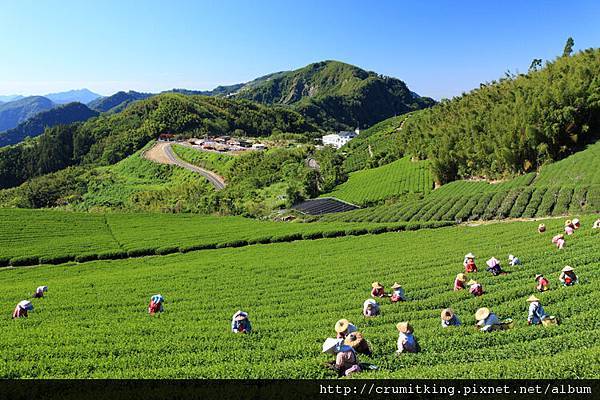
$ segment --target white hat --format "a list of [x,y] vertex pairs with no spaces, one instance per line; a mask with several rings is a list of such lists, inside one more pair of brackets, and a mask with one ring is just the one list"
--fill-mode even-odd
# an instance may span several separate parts
[[472,253],[469,253],[465,255],[465,258],[469,258],[474,259],[475,257],[476,256]]
[[327,338],[323,344],[322,347],[322,352],[325,353],[334,354],[336,353],[338,348],[343,344],[343,339],[341,339]]
[[494,256],[487,261],[486,260],[486,264],[490,267],[492,267],[496,265],[500,264],[499,260],[497,260]]
[[572,221],[573,224],[575,225],[580,223],[580,220],[578,218],[574,218]]
[[510,254],[508,257],[508,258],[511,262],[515,257],[514,255]]
[[569,266],[565,266],[562,270],[562,272],[570,272],[574,270],[573,268]]
[[373,299],[368,299],[364,302],[363,307],[365,308],[369,305],[373,306],[377,306],[379,304]]
[[22,300],[22,301],[18,303],[18,306],[24,309],[29,310],[33,310],[33,306],[31,302],[32,301],[26,300]]
[[233,319],[237,321],[247,319],[248,315],[247,313],[240,310],[239,310],[233,315]]

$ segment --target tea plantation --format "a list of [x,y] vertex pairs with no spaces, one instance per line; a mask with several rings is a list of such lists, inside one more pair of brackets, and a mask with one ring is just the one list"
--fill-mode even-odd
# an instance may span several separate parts
[[115,213],[98,214],[43,210],[0,209],[0,267],[10,265],[17,266],[43,264],[58,264],[70,261],[88,261],[96,259],[116,259],[226,247],[239,247],[257,243],[286,242],[298,240],[418,229],[424,227],[438,227],[453,223],[437,222],[429,224],[415,223],[372,224],[360,223],[278,223],[235,217],[200,216],[191,214]]
[[397,198],[410,193],[419,193],[428,194],[433,188],[433,179],[426,162],[422,161],[413,162],[408,158],[403,158],[380,167],[352,172],[346,182],[338,186],[332,192],[322,195],[322,197],[334,197],[358,205],[364,205],[396,197]]
[[481,219],[485,220],[511,218],[527,218],[566,215],[570,213],[581,213],[600,212],[600,184],[598,170],[600,166],[600,142],[561,161],[545,166],[537,173],[531,173],[500,183],[493,184],[482,181],[455,181],[442,186],[420,199],[406,199],[391,205],[385,205],[344,213],[328,215],[320,220],[331,222],[389,222],[394,221],[477,220]]
[[[255,245],[140,258],[0,269],[0,378],[134,377],[139,378],[300,378],[335,377],[321,365],[332,357],[320,353],[323,339],[334,334],[333,325],[342,316],[355,323],[370,342],[374,351],[373,357],[360,356],[361,361],[376,364],[380,369],[355,375],[362,378],[398,377],[441,378],[597,378],[600,358],[600,233],[591,229],[593,217],[582,218],[582,228],[567,238],[566,247],[560,252],[549,242],[553,234],[562,230],[563,220],[548,220],[546,234],[537,234],[537,222],[494,223],[474,227],[460,226],[426,230]],[[480,269],[491,255],[502,260],[504,266],[509,252],[522,258],[523,266],[506,268],[510,274],[496,277],[482,271],[472,276],[483,284],[486,294],[477,298],[452,290],[453,277],[462,270],[462,256],[469,251],[475,252]],[[382,300],[382,316],[364,320],[360,309],[375,279],[389,287],[395,280],[404,286],[409,301],[395,305]],[[560,318],[561,325],[546,328],[526,325],[527,297],[534,293],[534,273],[544,273],[550,280],[551,290],[539,295],[547,312]],[[482,334],[473,327],[476,308],[488,306],[502,318],[511,317],[517,322],[513,330]],[[395,322],[410,320],[423,350],[420,354],[395,355],[397,335]],[[17,302],[28,297],[39,284],[50,286],[46,298],[34,300],[35,309],[28,318],[10,320],[11,311]],[[240,308],[250,313],[254,333],[242,336],[229,333],[231,315]],[[465,324],[457,328],[441,329],[439,317],[441,308],[452,306]],[[580,284],[566,289],[558,285],[559,270],[568,263],[579,274]],[[150,295],[161,292],[166,298],[164,314],[150,318],[146,310]],[[76,227],[82,237],[103,224],[103,216],[92,216],[89,227]],[[115,237],[128,236],[127,225],[134,232],[133,220],[122,219]],[[164,220],[155,221],[169,237],[172,230]],[[206,234],[197,224],[199,237]],[[73,251],[81,244],[72,240]],[[157,239],[149,235],[149,244]],[[42,232],[35,237],[41,242]]]

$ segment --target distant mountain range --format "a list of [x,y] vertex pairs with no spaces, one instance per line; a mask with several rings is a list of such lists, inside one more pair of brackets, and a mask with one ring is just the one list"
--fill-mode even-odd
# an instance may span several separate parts
[[0,132],[14,128],[19,124],[41,112],[48,110],[56,106],[53,102],[45,97],[39,96],[32,96],[9,102],[0,104]]
[[25,97],[26,96],[16,95],[0,95],[0,102],[2,103],[9,102],[21,99]]
[[[412,92],[402,80],[363,70],[355,66],[336,61],[322,61],[296,70],[271,73],[248,82],[231,85],[219,86],[212,90],[202,91],[179,88],[165,92],[193,95],[224,97],[248,100],[267,105],[277,105],[289,107],[304,116],[308,122],[325,131],[368,127],[389,117],[432,106],[436,101]],[[0,96],[0,112],[0,132],[12,129],[18,130],[4,136],[3,145],[15,143],[20,138],[39,135],[40,122],[79,121],[90,117],[90,111],[102,113],[118,113],[133,103],[157,95],[153,93],[144,93],[133,91],[121,91],[107,97],[103,97],[85,88],[40,96],[23,97],[19,95]],[[77,102],[89,105],[86,111],[76,106],[61,109],[56,114],[49,114],[22,126],[16,127],[37,114],[70,102]],[[38,127],[29,132],[24,130]]]
[[33,137],[41,135],[44,131],[46,127],[51,127],[62,124],[69,124],[75,122],[84,121],[96,116],[100,113],[92,110],[85,105],[77,102],[73,102],[65,105],[58,106],[47,111],[41,112],[21,123],[15,128],[0,133],[0,147],[6,146],[18,143],[22,141],[27,137]]
[[69,103],[76,102],[87,104],[101,97],[102,96],[84,88],[84,89],[71,90],[64,92],[54,93],[43,95],[52,101],[57,104],[65,104]]
[[142,100],[154,95],[155,94],[130,91],[127,92],[121,91],[110,96],[98,98],[87,104],[90,108],[99,112],[117,112],[121,111],[130,104],[135,101]]

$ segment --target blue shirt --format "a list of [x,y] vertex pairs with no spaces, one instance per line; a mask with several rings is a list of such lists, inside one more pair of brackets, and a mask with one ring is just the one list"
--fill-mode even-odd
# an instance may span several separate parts
[[539,302],[531,302],[529,308],[528,322],[530,322],[533,324],[540,324],[542,320],[546,318],[546,316],[545,312],[543,308]]
[[461,323],[459,319],[456,315],[452,315],[454,316],[449,320],[448,321],[442,320],[441,323],[442,327],[447,328],[445,327],[453,326],[457,326],[461,325]]
[[232,323],[232,332],[237,333],[241,330],[245,330],[246,333],[250,333],[252,328],[251,329],[251,325],[250,320],[246,319],[244,320],[239,320],[241,321],[233,320]]

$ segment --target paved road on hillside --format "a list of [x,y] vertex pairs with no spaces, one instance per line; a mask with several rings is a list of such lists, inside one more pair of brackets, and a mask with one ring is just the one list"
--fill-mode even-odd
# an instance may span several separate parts
[[153,147],[144,153],[144,157],[147,159],[158,163],[175,165],[197,173],[207,178],[210,183],[218,190],[224,189],[226,185],[224,178],[211,171],[186,162],[179,158],[174,152],[172,148],[172,143],[168,142],[157,142]]

